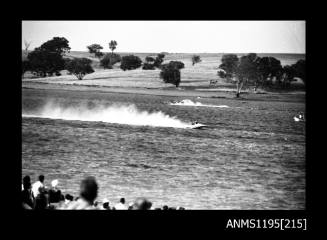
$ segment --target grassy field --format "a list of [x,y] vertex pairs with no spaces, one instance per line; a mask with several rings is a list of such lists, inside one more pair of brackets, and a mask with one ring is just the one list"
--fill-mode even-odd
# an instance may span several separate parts
[[[37,78],[30,73],[26,73],[22,78],[23,87],[34,86],[37,84],[54,84],[62,86],[101,87],[105,88],[138,89],[149,89],[165,90],[176,89],[173,85],[164,83],[159,77],[160,70],[145,70],[139,69],[128,71],[122,71],[119,67],[119,63],[115,64],[113,69],[104,69],[99,66],[99,60],[87,52],[72,51],[66,55],[71,58],[76,57],[85,57],[91,59],[93,62],[94,73],[85,76],[83,80],[79,80],[73,75],[68,75],[66,71],[62,71],[62,75],[58,76],[42,78]],[[165,62],[173,61],[181,61],[185,64],[185,68],[181,70],[181,82],[179,90],[192,90],[197,92],[228,91],[235,91],[235,85],[231,83],[227,83],[222,79],[217,76],[217,71],[222,54],[220,53],[207,53],[199,54],[202,60],[199,64],[192,66],[191,58],[193,54],[185,53],[170,53],[165,56]],[[298,59],[305,59],[305,55],[291,54],[259,54],[259,56],[273,56],[280,60],[282,65],[295,63]],[[122,56],[132,54],[139,56],[144,62],[145,56],[155,56],[155,53],[118,53]],[[303,88],[303,83],[294,83],[295,88]],[[216,85],[210,85],[210,80],[217,80]],[[23,51],[23,58],[27,56]],[[249,90],[244,89],[245,93]]]

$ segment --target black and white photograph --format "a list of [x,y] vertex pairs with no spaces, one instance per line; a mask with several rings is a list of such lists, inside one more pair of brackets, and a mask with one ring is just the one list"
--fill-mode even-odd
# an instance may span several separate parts
[[217,21],[171,20],[161,21],[130,20],[126,21],[21,20],[21,112],[22,116],[21,129],[22,138],[21,167],[21,208],[28,210],[254,210],[306,210],[306,20],[258,20]]

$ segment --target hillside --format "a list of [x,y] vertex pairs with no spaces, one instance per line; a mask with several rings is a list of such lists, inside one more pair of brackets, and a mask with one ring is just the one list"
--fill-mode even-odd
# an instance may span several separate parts
[[[115,64],[113,69],[104,69],[99,66],[99,59],[95,58],[94,55],[87,52],[76,51],[72,51],[65,56],[70,58],[81,57],[85,57],[91,59],[93,62],[94,73],[85,76],[82,81],[76,79],[76,77],[72,75],[67,75],[66,71],[62,71],[62,76],[42,78],[37,78],[29,73],[24,74],[23,83],[27,84],[28,82],[73,85],[91,86],[106,87],[159,89],[175,88],[170,84],[165,84],[159,77],[159,70],[146,70],[138,69],[130,71],[122,71],[119,67],[119,63]],[[183,89],[190,89],[202,91],[205,90],[214,91],[218,89],[234,89],[235,85],[224,81],[217,76],[217,71],[223,53],[205,53],[199,54],[202,60],[201,62],[193,66],[192,65],[191,58],[193,54],[187,53],[171,53],[165,56],[165,62],[168,62],[172,60],[184,62],[185,68],[181,70],[181,83],[180,87]],[[282,65],[295,63],[298,59],[305,59],[305,55],[299,54],[259,54],[259,56],[273,56],[280,60]],[[133,54],[139,56],[143,61],[146,56],[154,56],[157,54],[151,53],[124,53],[116,52],[122,56]],[[216,84],[212,85],[209,84],[211,80],[217,80]],[[302,84],[294,83],[297,85],[302,86]],[[22,55],[26,58],[26,53]]]

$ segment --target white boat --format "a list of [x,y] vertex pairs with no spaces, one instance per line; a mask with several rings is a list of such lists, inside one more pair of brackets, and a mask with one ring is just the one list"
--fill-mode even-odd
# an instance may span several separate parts
[[189,127],[192,129],[201,129],[207,126],[207,125],[197,123],[192,125]]
[[299,122],[304,122],[305,120],[304,121],[304,116],[300,114],[300,115],[293,117],[294,121]]

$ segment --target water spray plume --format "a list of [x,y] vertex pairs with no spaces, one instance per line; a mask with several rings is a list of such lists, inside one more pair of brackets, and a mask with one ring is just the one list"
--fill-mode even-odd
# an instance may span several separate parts
[[133,125],[146,126],[163,127],[186,128],[190,127],[190,124],[182,121],[174,117],[172,117],[160,111],[151,113],[145,111],[141,111],[134,105],[115,105],[105,106],[101,104],[91,109],[85,104],[81,104],[77,106],[63,106],[56,102],[50,101],[37,111],[27,113],[23,113],[23,117],[34,117],[55,119],[87,121],[95,121],[113,123]]

